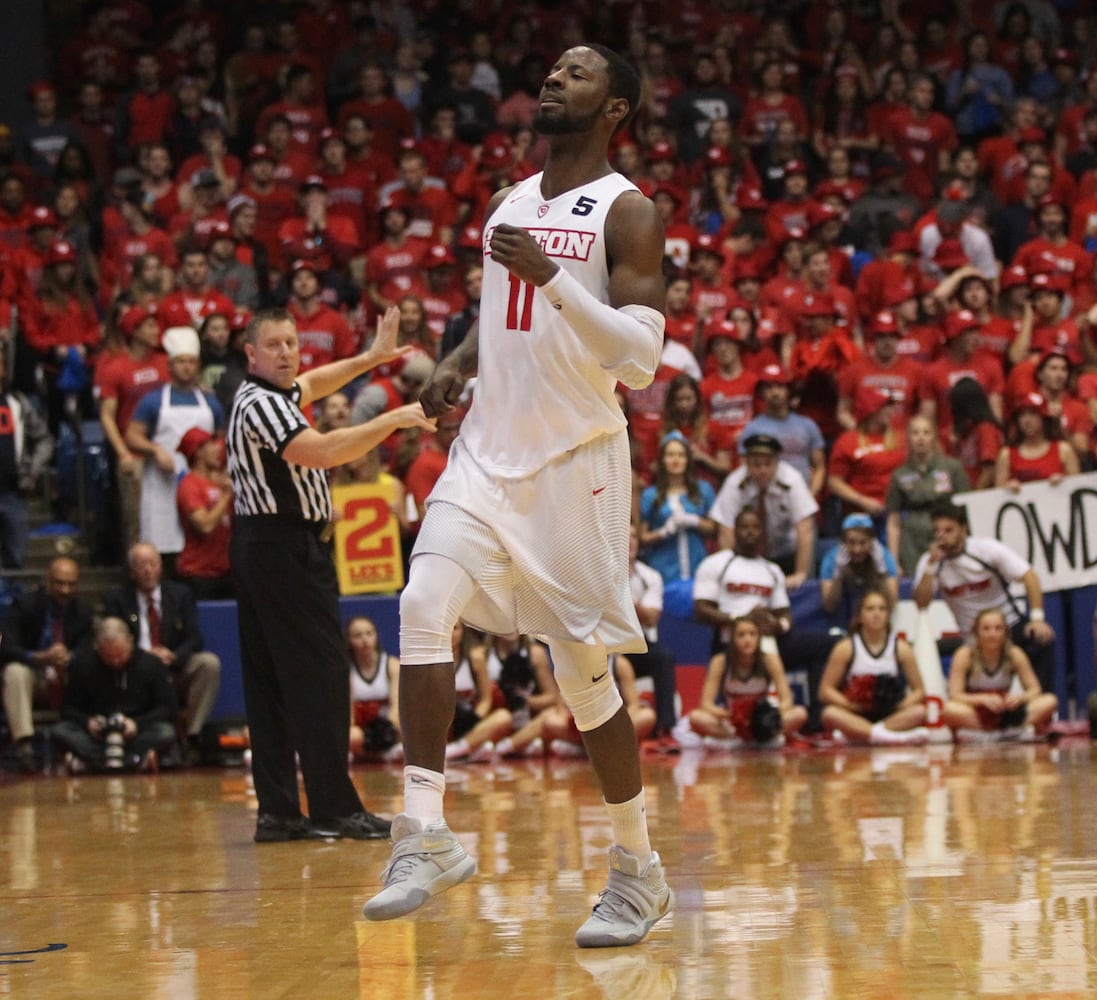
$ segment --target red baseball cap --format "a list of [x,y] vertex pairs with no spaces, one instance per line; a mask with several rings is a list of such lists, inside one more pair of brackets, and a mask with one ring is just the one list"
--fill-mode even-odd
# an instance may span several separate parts
[[430,247],[426,255],[422,267],[430,269],[457,264],[457,260],[448,247],[442,244],[437,244]]
[[1028,275],[1023,266],[1019,265],[1012,265],[1004,270],[1000,277],[1000,288],[1004,291],[1014,287],[1028,285]]
[[940,243],[934,253],[933,260],[942,270],[954,270],[964,266],[969,263],[968,258],[959,239],[944,239]]
[[151,318],[156,320],[159,327],[160,321],[155,303],[146,305],[132,305],[122,312],[117,320],[120,331],[127,337],[131,337],[142,323]]
[[718,146],[709,146],[705,153],[704,160],[706,168],[730,166],[732,162],[730,151],[726,147]]
[[66,240],[56,240],[49,248],[44,256],[43,265],[50,266],[65,263],[74,263],[79,259],[75,245]]
[[208,442],[214,439],[215,435],[198,426],[189,429],[181,438],[177,450],[181,452],[189,463],[193,460],[199,449]]
[[718,319],[712,318],[706,324],[704,330],[704,338],[706,345],[719,338],[726,338],[739,343],[742,339],[738,325],[728,318]]
[[893,312],[885,309],[878,312],[872,317],[868,331],[871,337],[888,336],[901,336],[897,320]]
[[758,384],[772,384],[790,385],[792,379],[782,366],[775,364],[771,364],[763,367],[758,376]]
[[708,233],[704,233],[697,236],[693,243],[691,248],[694,253],[699,252],[705,252],[710,253],[718,257],[722,260],[726,260],[726,254],[720,242],[716,236]]
[[945,339],[950,341],[970,330],[979,329],[982,325],[978,317],[972,311],[965,309],[950,311],[945,320]]
[[676,163],[679,159],[676,151],[670,143],[664,141],[660,141],[653,144],[647,152],[646,158],[650,163],[659,162],[669,162]]
[[874,415],[893,402],[889,393],[875,386],[863,382],[858,387],[855,394],[853,404],[853,417],[859,423]]

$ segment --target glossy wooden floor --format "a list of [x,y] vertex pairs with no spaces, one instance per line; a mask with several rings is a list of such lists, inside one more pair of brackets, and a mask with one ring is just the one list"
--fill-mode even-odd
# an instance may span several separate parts
[[[0,998],[88,1000],[223,998],[479,998],[792,998],[1097,997],[1097,784],[1090,741],[1073,739],[1059,744],[711,755],[700,751],[644,763],[651,827],[677,896],[676,909],[639,948],[579,952],[571,938],[603,883],[609,831],[585,761],[567,760],[453,768],[447,818],[480,860],[478,878],[437,898],[414,919],[373,925],[359,915],[389,852],[383,843],[253,845],[254,803],[245,772],[200,770],[157,776],[0,778]],[[399,787],[398,767],[355,770],[355,780],[374,809],[391,813]]]

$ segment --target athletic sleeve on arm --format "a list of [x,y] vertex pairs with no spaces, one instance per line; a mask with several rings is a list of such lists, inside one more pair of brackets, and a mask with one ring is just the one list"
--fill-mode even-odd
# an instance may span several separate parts
[[642,389],[652,382],[661,357],[665,318],[658,310],[642,305],[626,305],[618,309],[601,302],[562,267],[540,289],[572,328],[576,330],[599,359],[604,368],[631,389]]

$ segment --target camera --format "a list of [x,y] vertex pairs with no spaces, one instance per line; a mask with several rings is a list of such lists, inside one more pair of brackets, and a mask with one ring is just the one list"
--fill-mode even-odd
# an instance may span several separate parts
[[105,745],[104,765],[107,769],[116,770],[122,769],[125,765],[124,736],[125,718],[123,714],[116,712],[107,717],[104,722],[102,729]]

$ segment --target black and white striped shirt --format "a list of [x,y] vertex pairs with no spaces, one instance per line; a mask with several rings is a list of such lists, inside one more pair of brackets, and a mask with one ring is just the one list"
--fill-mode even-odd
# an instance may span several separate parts
[[299,407],[300,389],[296,382],[290,390],[283,390],[253,375],[248,375],[234,398],[226,435],[227,466],[234,490],[234,512],[239,517],[277,515],[319,523],[328,523],[332,516],[332,503],[325,470],[295,465],[281,457],[287,444],[309,425]]

